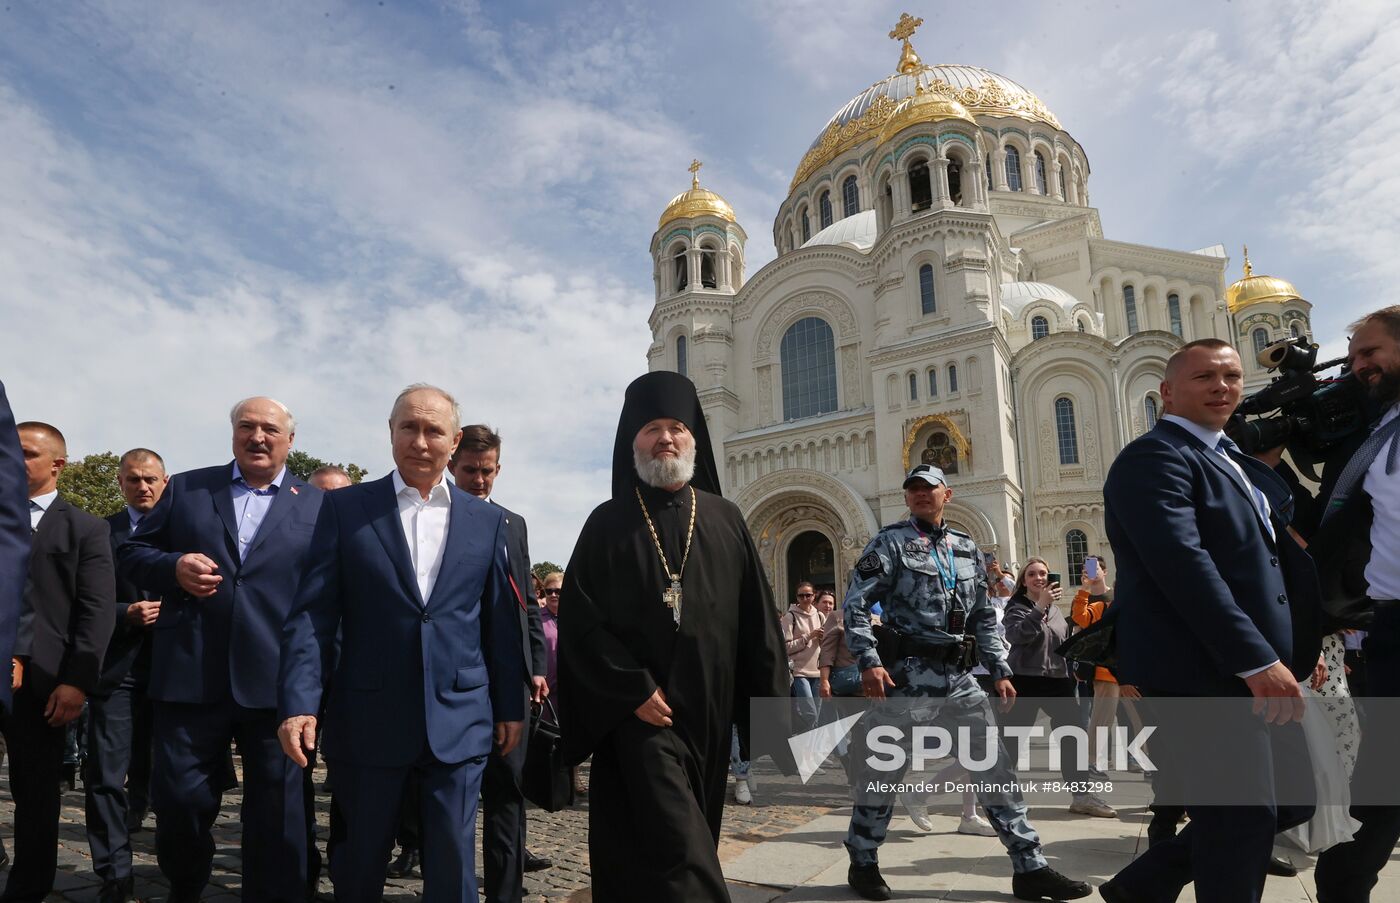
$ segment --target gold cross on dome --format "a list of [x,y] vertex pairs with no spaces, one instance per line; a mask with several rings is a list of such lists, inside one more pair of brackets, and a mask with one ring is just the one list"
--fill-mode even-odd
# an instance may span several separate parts
[[905,12],[901,16],[895,27],[888,33],[891,39],[901,40],[907,43],[924,21],[922,18],[916,18]]
[[698,187],[698,173],[703,165],[702,162],[697,159],[693,159],[691,164],[688,168],[688,171],[693,174],[692,187]]

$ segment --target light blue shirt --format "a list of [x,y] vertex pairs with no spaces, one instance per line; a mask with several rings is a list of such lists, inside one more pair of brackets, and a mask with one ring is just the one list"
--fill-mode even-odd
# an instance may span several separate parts
[[144,516],[145,515],[128,505],[126,509],[128,515],[130,526],[130,531],[134,534],[137,530]]
[[[1207,448],[1218,453],[1219,442],[1226,437],[1225,432],[1218,430],[1211,430],[1178,415],[1166,414],[1161,417],[1162,420],[1169,421],[1186,430],[1205,444]],[[1267,500],[1248,478],[1240,465],[1226,454],[1220,453],[1251,489],[1255,497],[1257,506],[1262,500],[1264,521],[1268,524],[1269,508]],[[1266,666],[1238,673],[1237,677],[1246,678],[1267,670],[1279,661],[1275,660]],[[1272,535],[1272,524],[1269,529]]]
[[30,506],[31,531],[36,530],[42,518],[58,497],[59,491],[55,490],[32,498]]
[[286,474],[285,466],[265,489],[253,489],[245,481],[235,461],[232,473],[232,498],[238,534],[238,548],[240,560],[244,558],[270,508]]

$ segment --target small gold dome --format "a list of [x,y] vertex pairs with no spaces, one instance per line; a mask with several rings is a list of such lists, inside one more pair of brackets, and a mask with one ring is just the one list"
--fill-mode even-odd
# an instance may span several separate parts
[[712,215],[732,223],[737,221],[732,207],[720,195],[699,186],[698,172],[701,165],[699,161],[694,161],[690,169],[693,175],[691,188],[672,199],[661,214],[658,225],[658,229],[675,220],[684,218],[707,215]]
[[878,135],[878,143],[883,143],[911,125],[954,119],[976,124],[966,107],[955,99],[947,98],[920,85],[914,95],[900,102],[893,111]]
[[1244,276],[1227,289],[1226,296],[1227,306],[1232,313],[1249,306],[1264,303],[1283,303],[1296,300],[1304,300],[1293,285],[1286,280],[1266,275],[1254,275],[1246,246],[1244,252]]

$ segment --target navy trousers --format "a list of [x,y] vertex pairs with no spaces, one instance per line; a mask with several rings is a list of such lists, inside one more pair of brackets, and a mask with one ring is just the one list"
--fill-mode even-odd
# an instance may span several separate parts
[[171,883],[172,897],[194,900],[209,880],[214,850],[211,828],[218,814],[227,775],[226,759],[231,741],[236,739],[243,763],[242,898],[246,901],[300,903],[305,899],[307,874],[307,826],[302,794],[303,772],[282,751],[276,733],[278,724],[275,710],[246,709],[230,701],[209,705],[155,702],[155,753],[151,796],[157,819],[156,844],[159,867]]
[[61,796],[60,783],[66,731],[64,727],[49,727],[43,713],[49,694],[35,691],[28,682],[14,693],[12,711],[3,716],[3,729],[10,761],[9,777],[15,816],[13,861],[0,901],[7,903],[36,903],[45,899],[53,887],[56,873]]
[[143,681],[128,676],[110,696],[89,698],[88,732],[88,754],[84,768],[84,781],[87,836],[93,860],[93,871],[105,882],[132,877],[132,859],[128,825],[133,815],[138,818],[148,806],[147,793],[151,756],[151,715]]
[[332,758],[336,803],[344,833],[331,848],[329,867],[338,903],[377,903],[382,899],[389,857],[400,822],[401,808],[411,777],[416,777],[421,836],[421,866],[424,878],[423,895],[424,903],[478,903],[475,867],[475,829],[485,756],[451,764],[438,761],[426,750],[417,762],[404,767],[381,767],[361,765],[338,758]]

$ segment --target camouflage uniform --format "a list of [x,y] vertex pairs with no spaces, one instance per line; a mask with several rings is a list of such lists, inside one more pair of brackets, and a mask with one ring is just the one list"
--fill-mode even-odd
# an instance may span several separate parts
[[[986,749],[986,729],[994,724],[989,700],[968,669],[959,662],[946,662],[927,657],[908,657],[884,662],[877,652],[869,615],[872,604],[882,603],[882,623],[908,638],[923,644],[954,647],[963,636],[948,632],[955,599],[966,613],[966,633],[974,638],[978,656],[994,680],[1011,676],[1004,647],[996,631],[995,613],[987,597],[987,579],[976,544],[964,533],[945,528],[919,529],[911,519],[886,526],[867,546],[858,562],[843,606],[847,644],[862,670],[884,666],[898,686],[886,689],[889,697],[929,699],[929,705],[878,705],[861,725],[897,724],[909,738],[911,724],[935,724],[947,729],[956,740],[960,726],[969,728],[970,758],[980,760],[993,752]],[[893,810],[893,794],[865,791],[869,781],[898,783],[906,769],[895,772],[871,770],[861,754],[856,799],[845,845],[854,866],[875,865]],[[1027,820],[1027,808],[1018,791],[1007,793],[978,793],[979,802],[1009,853],[1015,872],[1029,872],[1046,866],[1037,833]],[[973,774],[971,782],[1001,784],[1016,781],[1006,750],[998,742],[993,767]],[[949,594],[938,563],[947,568],[950,553],[956,589]]]

